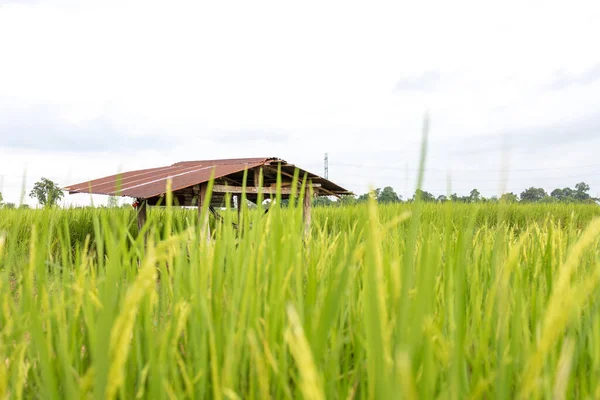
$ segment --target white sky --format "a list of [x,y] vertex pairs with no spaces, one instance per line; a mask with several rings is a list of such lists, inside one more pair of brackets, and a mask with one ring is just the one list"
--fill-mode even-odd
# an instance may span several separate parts
[[[0,1],[0,189],[6,201],[19,202],[23,181],[27,192],[42,175],[63,186],[129,169],[166,165],[183,160],[244,157],[277,156],[321,175],[324,152],[329,152],[329,179],[361,194],[373,186],[392,186],[406,198],[414,191],[423,116],[429,109],[431,124],[425,190],[445,195],[449,174],[452,178],[452,191],[465,195],[476,186],[485,196],[497,195],[503,186],[517,194],[531,185],[551,190],[584,181],[591,185],[593,195],[600,194],[600,51],[600,2],[551,1],[451,2],[251,1],[190,2],[69,1]],[[89,202],[88,195],[65,196],[65,204]]]

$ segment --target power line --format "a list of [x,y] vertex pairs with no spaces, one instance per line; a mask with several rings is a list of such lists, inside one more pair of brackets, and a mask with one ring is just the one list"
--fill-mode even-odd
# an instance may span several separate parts
[[[334,163],[335,166],[359,168],[373,168],[380,169],[409,171],[414,172],[418,172],[419,170],[415,168],[409,168],[397,166],[381,165],[371,165],[344,163]],[[540,168],[520,169],[508,169],[508,172],[521,172],[536,171],[559,170],[566,169],[589,168],[600,168],[600,164],[594,164],[590,165],[573,166],[557,167]],[[425,172],[476,172],[502,172],[505,170],[499,169],[435,169],[426,168]]]
[[[450,177],[450,179],[446,178],[438,178],[425,176],[425,181],[456,182],[472,183],[485,182],[494,182],[494,183],[527,181],[552,180],[569,179],[573,178],[584,179],[594,176],[600,176],[600,172],[599,174],[593,174],[588,173],[586,174],[556,176],[530,177],[518,177],[506,179],[463,179],[459,178],[457,179]],[[356,178],[362,178],[367,176],[365,175],[345,175],[348,176],[352,176]],[[385,178],[389,180],[389,177]]]

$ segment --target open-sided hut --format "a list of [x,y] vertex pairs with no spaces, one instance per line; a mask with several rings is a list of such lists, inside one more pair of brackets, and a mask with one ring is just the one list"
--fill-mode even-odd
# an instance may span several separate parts
[[[259,191],[266,196],[276,193],[278,170],[281,174],[281,196],[285,199],[291,195],[294,174],[297,168],[300,185],[306,176],[307,184],[304,201],[305,224],[310,226],[311,196],[340,196],[351,192],[328,180],[288,163],[281,159],[272,157],[190,161],[179,162],[169,166],[145,169],[125,172],[72,185],[65,188],[70,194],[82,193],[132,197],[136,199],[138,206],[138,227],[142,227],[146,219],[146,206],[164,205],[168,181],[170,180],[174,204],[181,206],[198,206],[199,212],[207,200],[206,191],[210,178],[214,178],[210,205],[214,207],[223,206],[226,193],[231,193],[233,198],[237,198],[236,204],[240,204],[241,193],[244,189],[247,200],[257,202]],[[259,182],[262,173],[262,184]]]

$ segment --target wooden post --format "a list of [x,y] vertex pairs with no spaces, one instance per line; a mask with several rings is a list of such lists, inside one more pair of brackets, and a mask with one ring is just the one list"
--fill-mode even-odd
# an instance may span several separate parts
[[138,202],[138,212],[137,216],[138,228],[138,235],[140,231],[141,232],[146,222],[147,218],[147,201],[144,199],[139,199]]
[[205,235],[207,242],[210,242],[210,233],[209,216],[208,211],[204,219],[202,217],[202,210],[205,203],[207,201],[206,196],[207,188],[207,184],[203,182],[200,186],[198,197],[198,221],[200,225],[201,232]]
[[304,193],[303,206],[304,231],[304,236],[306,240],[310,234],[311,226],[311,219],[312,197],[311,188],[307,185]]
[[260,185],[260,169],[261,168],[257,167],[253,169],[253,183],[255,188],[258,188]]

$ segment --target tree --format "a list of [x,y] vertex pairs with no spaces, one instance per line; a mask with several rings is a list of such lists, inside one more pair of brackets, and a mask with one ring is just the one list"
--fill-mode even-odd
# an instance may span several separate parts
[[468,200],[470,202],[478,202],[481,200],[481,196],[480,192],[476,189],[473,189],[470,193]]
[[46,178],[42,177],[40,181],[36,182],[32,190],[29,195],[32,198],[36,198],[41,205],[45,207],[50,207],[55,206],[58,201],[63,198],[64,195],[61,188],[57,184],[50,180]]
[[368,201],[370,194],[371,193],[363,193],[357,198],[357,202],[361,203],[366,202]]
[[333,203],[333,201],[329,198],[325,196],[319,196],[314,198],[312,203],[314,207],[315,206],[320,206],[324,207],[331,206]]
[[550,194],[550,196],[554,199],[558,201],[565,201],[566,199],[572,197],[568,193],[567,191],[571,192],[571,188],[566,188],[562,189],[558,188],[553,190]]
[[1,191],[0,193],[0,206],[2,206],[3,202],[3,197]]
[[585,201],[590,199],[591,197],[589,194],[590,186],[584,182],[581,182],[575,185],[575,191],[574,196],[577,200],[581,201]]
[[434,202],[436,198],[435,197],[434,195],[426,191],[420,190],[422,189],[417,189],[414,194],[412,198],[412,201],[416,201],[416,199],[420,196],[421,201],[426,202]]
[[519,201],[518,196],[515,194],[511,192],[507,193],[505,193],[501,195],[500,200],[500,202],[511,203],[515,203]]
[[343,195],[337,200],[337,203],[339,206],[343,206],[352,205],[356,204],[357,200],[355,196],[353,195]]
[[374,198],[376,201],[379,197],[379,193],[380,195],[381,189],[379,188],[376,189],[371,191],[367,193],[360,195],[357,201],[360,202],[366,202],[370,199],[368,198]]
[[383,203],[393,203],[400,202],[400,198],[397,194],[392,187],[388,186],[383,188],[383,190],[379,192],[377,198],[378,202]]
[[562,189],[558,188],[553,190],[550,195],[553,200],[563,202],[574,202],[578,201],[575,196],[576,192],[572,189],[568,187]]
[[539,188],[529,187],[531,188],[527,189],[520,194],[520,197],[521,201],[526,202],[539,202],[545,199],[548,195],[544,189],[543,188]]
[[14,203],[8,202],[2,205],[3,208],[8,209],[15,209],[16,207]]
[[436,200],[438,202],[442,203],[448,201],[447,196],[443,195],[439,195]]

